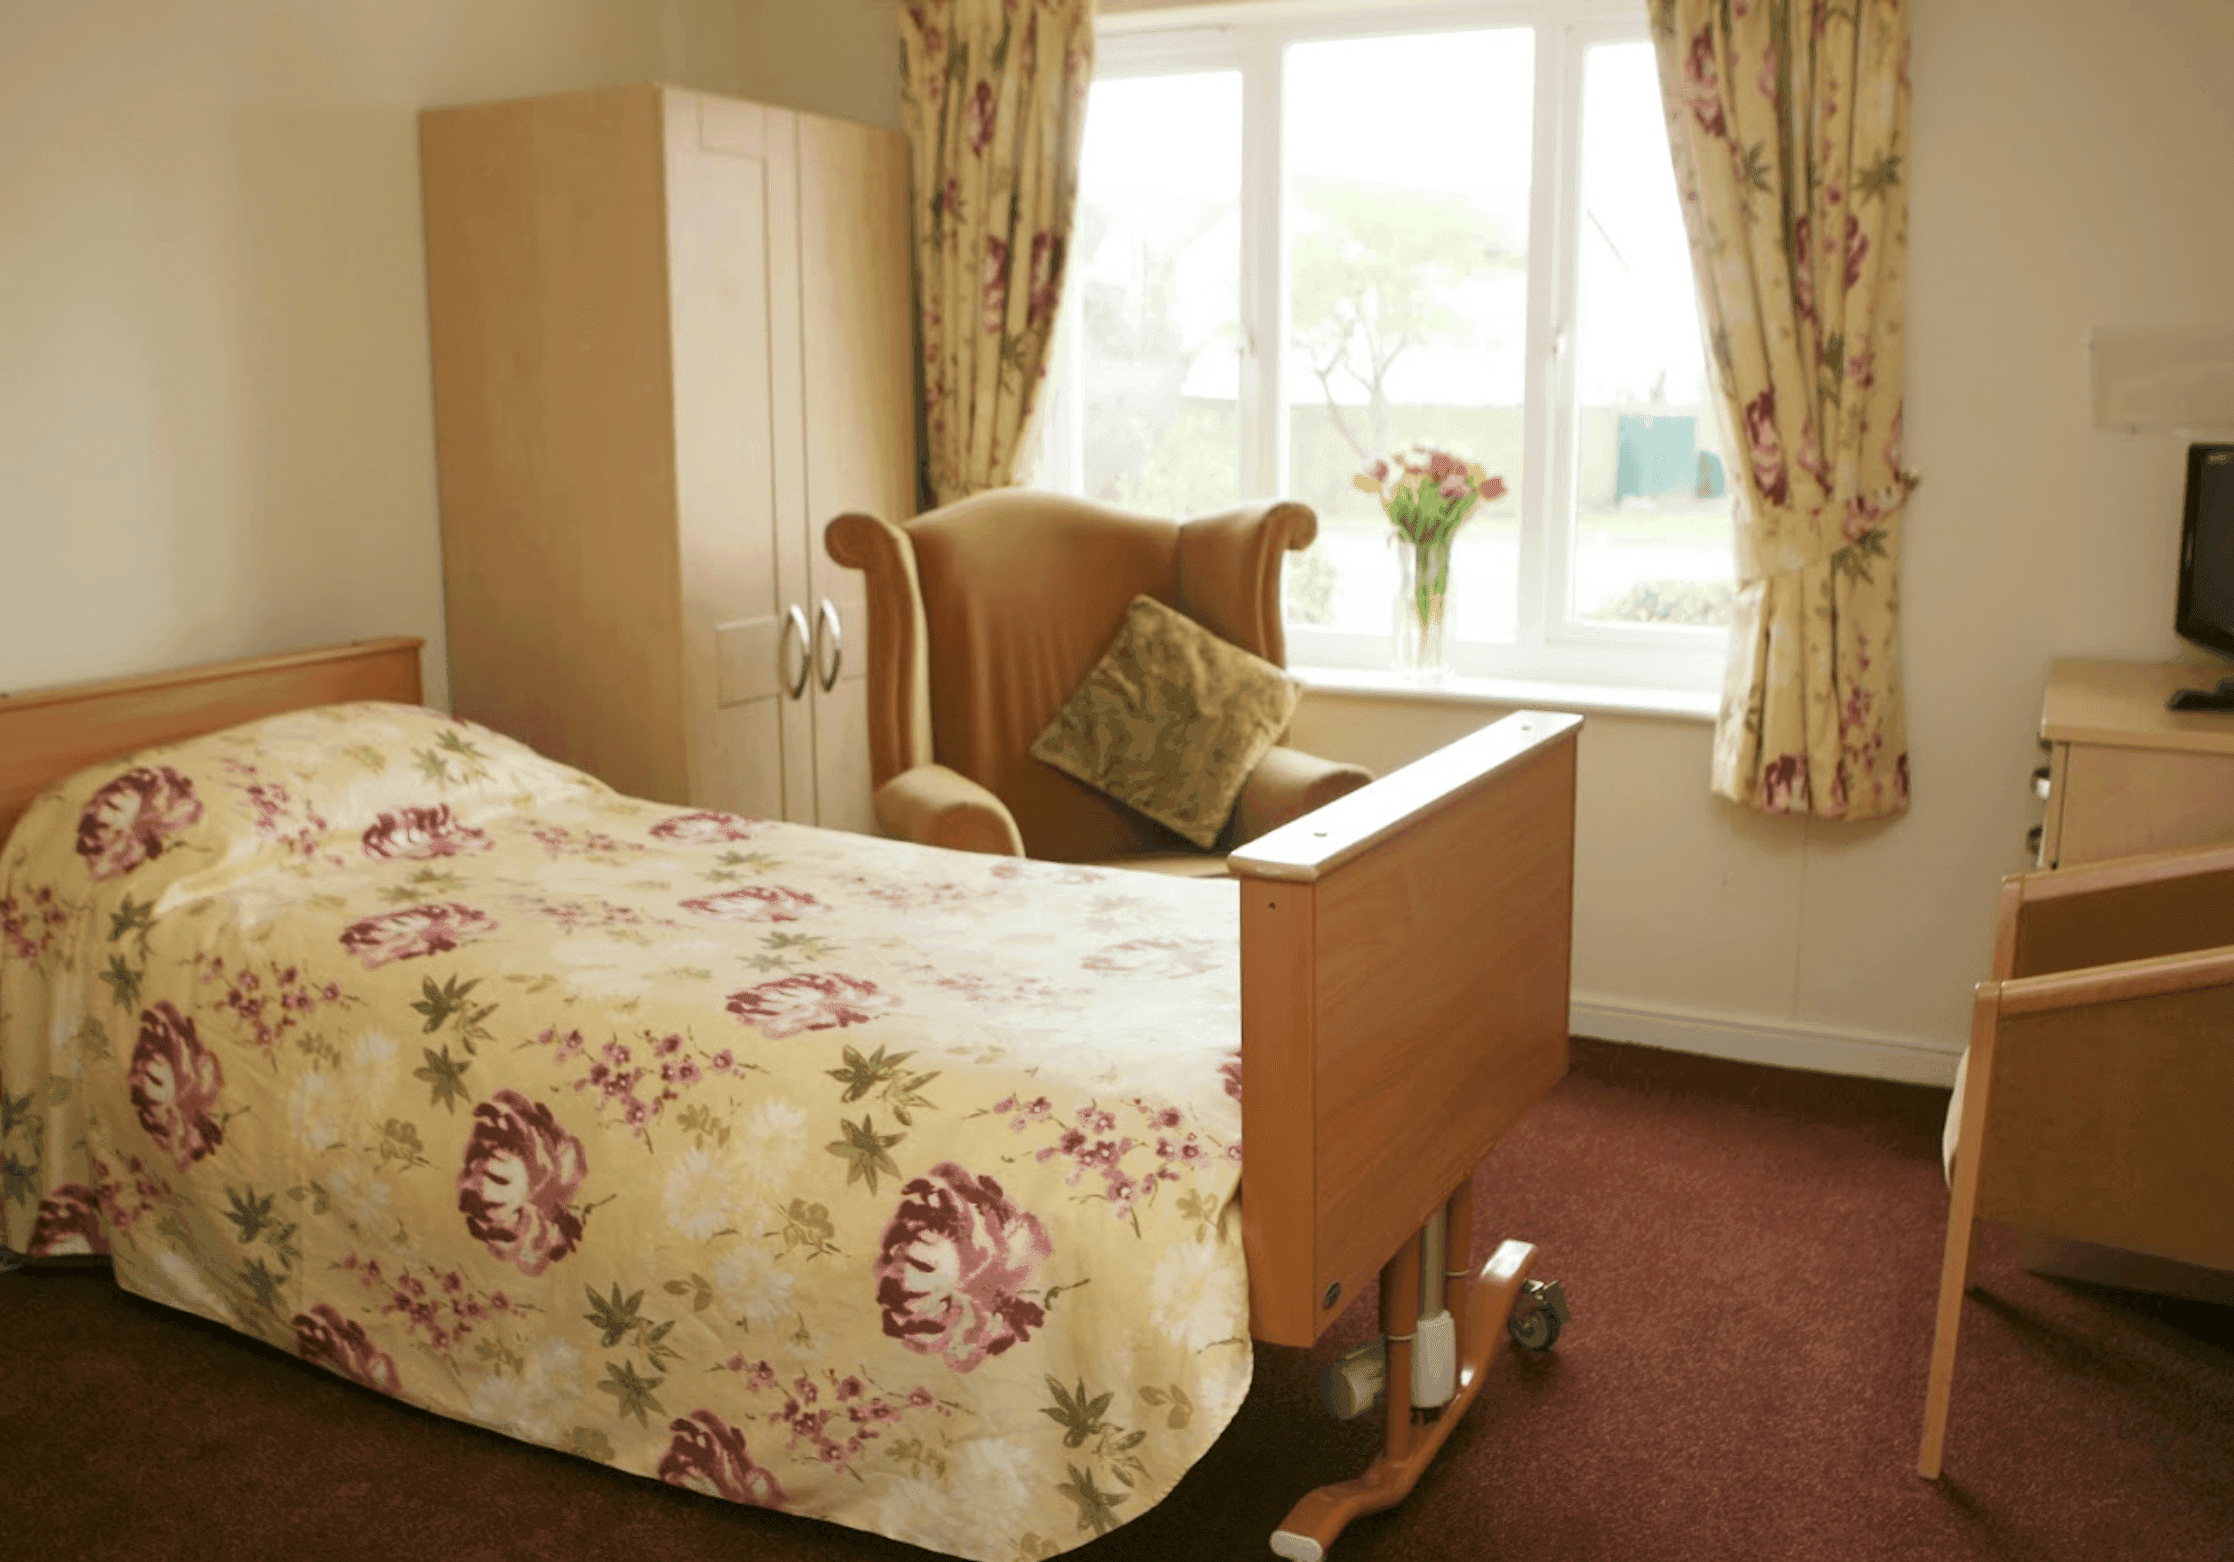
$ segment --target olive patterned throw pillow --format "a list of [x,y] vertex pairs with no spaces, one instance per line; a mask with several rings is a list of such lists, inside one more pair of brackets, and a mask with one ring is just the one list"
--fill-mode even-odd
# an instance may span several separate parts
[[1031,746],[1033,756],[1129,806],[1206,850],[1214,847],[1252,770],[1285,730],[1300,698],[1300,685],[1279,667],[1223,640],[1186,616],[1144,595],[1133,599],[1117,638]]

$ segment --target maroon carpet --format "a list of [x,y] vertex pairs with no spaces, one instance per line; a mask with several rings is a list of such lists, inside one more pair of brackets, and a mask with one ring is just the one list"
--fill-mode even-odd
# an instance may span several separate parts
[[[1542,1562],[1768,1559],[2234,1559],[2234,1313],[2055,1283],[2022,1273],[1990,1231],[1966,1312],[1945,1483],[1930,1486],[1913,1475],[1946,1198],[1935,1155],[1946,1092],[1768,1069],[1585,1041],[1567,1081],[1499,1148],[1477,1185],[1478,1242],[1520,1235],[1544,1249],[1541,1273],[1565,1281],[1575,1317],[1550,1356],[1499,1355],[1479,1403],[1406,1505],[1349,1529],[1335,1562],[1504,1557]],[[0,1555],[27,1558],[415,1559],[842,1562],[923,1557],[921,1551],[832,1527],[734,1507],[424,1415],[202,1322],[123,1294],[98,1270],[0,1275]],[[1314,1367],[1369,1326],[1361,1311],[1312,1354],[1259,1347],[1256,1386],[1237,1423],[1165,1504],[1078,1554],[1083,1560],[1267,1557],[1266,1535],[1304,1488],[1358,1473],[1371,1452],[1371,1427],[1331,1422],[1315,1406]]]

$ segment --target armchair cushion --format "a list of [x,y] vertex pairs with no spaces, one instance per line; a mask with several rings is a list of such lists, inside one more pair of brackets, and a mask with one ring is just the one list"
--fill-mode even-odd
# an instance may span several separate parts
[[1032,756],[1137,810],[1204,850],[1214,848],[1251,773],[1285,730],[1300,698],[1300,686],[1277,666],[1221,639],[1191,619],[1145,595],[1133,598],[1118,636],[1031,745]]

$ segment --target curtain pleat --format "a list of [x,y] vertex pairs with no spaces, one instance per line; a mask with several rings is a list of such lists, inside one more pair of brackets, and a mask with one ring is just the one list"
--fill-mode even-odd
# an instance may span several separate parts
[[938,505],[1013,482],[1046,362],[1068,260],[1093,51],[1093,0],[924,0],[900,12],[903,121],[911,145],[917,301],[923,364],[924,498]]
[[1916,480],[1901,464],[1908,101],[1907,18],[1902,0],[1654,0],[1654,34],[1673,159],[1711,352],[1736,489],[1736,601],[1710,780],[1715,793],[1763,811],[1855,820],[1897,814],[1908,806],[1909,772],[1899,648],[1899,547],[1903,505]]

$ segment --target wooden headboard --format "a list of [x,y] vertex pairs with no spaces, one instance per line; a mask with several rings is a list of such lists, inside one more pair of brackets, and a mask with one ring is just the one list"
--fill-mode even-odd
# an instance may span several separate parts
[[0,695],[0,843],[31,801],[54,782],[97,762],[291,709],[363,700],[421,703],[420,638],[384,637],[297,652],[274,654],[144,676]]

